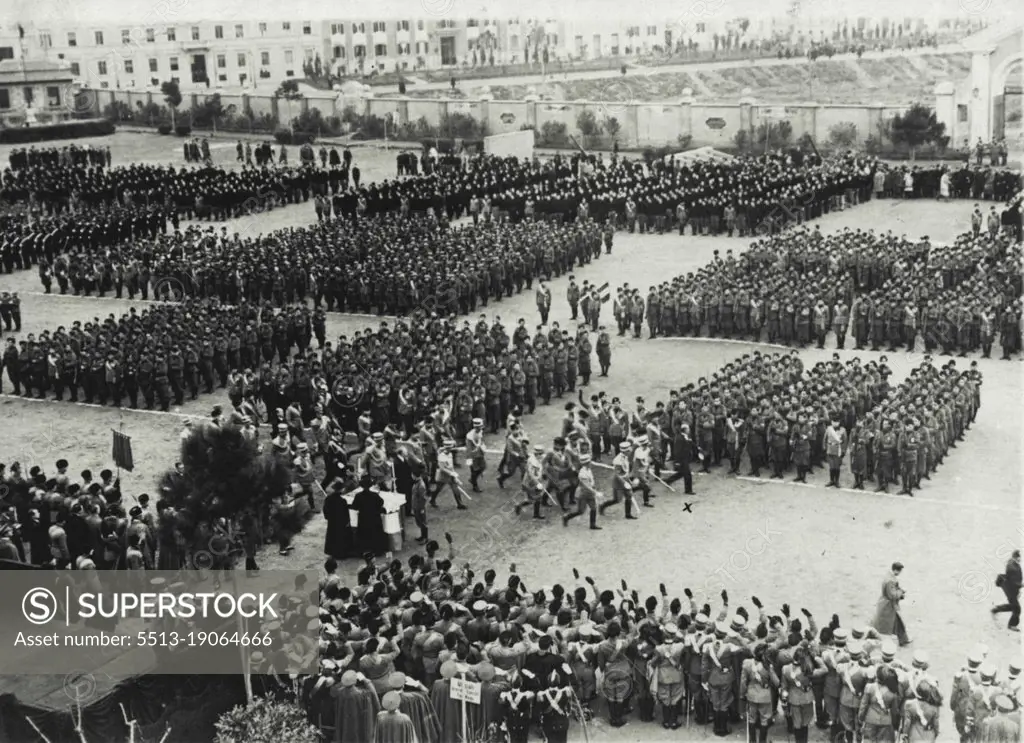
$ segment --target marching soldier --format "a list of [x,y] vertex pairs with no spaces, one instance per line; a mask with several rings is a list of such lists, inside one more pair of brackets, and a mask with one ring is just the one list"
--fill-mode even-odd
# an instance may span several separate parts
[[590,530],[598,530],[602,528],[597,525],[598,503],[601,497],[596,487],[594,478],[590,464],[592,460],[591,455],[583,453],[579,457],[579,470],[576,476],[578,484],[577,511],[566,514],[562,517],[563,526],[568,526],[569,521],[581,515],[589,509]]

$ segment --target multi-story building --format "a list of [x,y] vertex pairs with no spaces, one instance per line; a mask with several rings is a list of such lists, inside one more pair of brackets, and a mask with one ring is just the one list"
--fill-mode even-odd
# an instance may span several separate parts
[[374,20],[370,19],[330,22],[330,58],[333,71],[339,74],[404,71],[493,64],[498,65],[524,62],[528,53],[532,59],[534,51],[548,50],[549,58],[565,56],[563,23],[525,19],[446,18],[442,19]]
[[[171,13],[144,23],[94,23],[70,17],[66,26],[25,23],[23,38],[16,27],[0,27],[0,60],[19,56],[23,47],[28,55],[66,66],[77,81],[94,88],[152,88],[167,80],[177,80],[184,90],[199,87],[275,87],[284,79],[305,77],[305,67],[319,58],[321,70],[335,74],[347,75],[520,63],[543,59],[546,49],[548,61],[638,56],[695,42],[702,50],[711,49],[716,36],[731,34],[749,40],[786,39],[795,44],[829,39],[838,24],[848,23],[851,29],[879,19],[839,19],[809,12],[775,18],[736,19],[725,13],[691,13],[685,9],[673,17],[589,18],[581,14],[566,20],[527,18],[324,18],[305,20],[226,19],[190,22]],[[912,21],[900,19],[906,31]]]
[[343,75],[401,71],[522,62],[528,54],[547,48],[550,59],[567,57],[563,24],[522,19],[417,19],[371,18],[281,21],[239,20],[174,21],[147,25],[110,24],[38,27],[27,25],[25,40],[31,39],[44,59],[65,64],[77,81],[92,88],[154,88],[164,81],[177,80],[184,90],[196,88],[276,86],[284,79],[305,77],[305,65],[319,58],[322,71]]
[[63,60],[77,80],[93,88],[153,88],[166,80],[177,80],[182,87],[251,87],[262,81],[274,85],[290,77],[303,77],[303,60],[325,59],[328,50],[323,23],[318,21],[231,21],[186,22],[147,26],[116,25],[112,24],[70,28],[49,28],[37,31],[51,41],[45,52],[48,58]]

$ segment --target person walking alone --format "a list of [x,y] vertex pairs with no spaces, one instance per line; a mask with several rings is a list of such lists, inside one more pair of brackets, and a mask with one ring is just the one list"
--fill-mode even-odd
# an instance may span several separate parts
[[1004,573],[997,576],[996,585],[1002,589],[1007,599],[1007,603],[996,606],[990,610],[993,616],[1006,612],[1010,612],[1010,616],[1007,629],[1018,633],[1021,610],[1019,598],[1022,582],[1022,573],[1020,563],[1020,550],[1014,550],[1006,566]]

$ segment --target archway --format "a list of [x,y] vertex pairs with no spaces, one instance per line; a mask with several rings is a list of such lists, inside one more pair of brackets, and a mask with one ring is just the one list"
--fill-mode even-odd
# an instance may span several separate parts
[[1018,89],[1022,87],[1021,72],[1021,63],[1024,58],[1024,25],[1009,26],[995,25],[963,40],[964,49],[972,54],[970,78],[966,81],[970,91],[969,140],[972,146],[978,141],[989,142],[1007,132],[1007,103],[1011,104],[1009,111],[1013,115],[1019,99]]
[[1024,89],[1024,53],[1009,60],[993,74],[992,135],[995,140],[1005,138],[1008,142],[1019,142],[1021,138],[1022,118],[1022,96]]

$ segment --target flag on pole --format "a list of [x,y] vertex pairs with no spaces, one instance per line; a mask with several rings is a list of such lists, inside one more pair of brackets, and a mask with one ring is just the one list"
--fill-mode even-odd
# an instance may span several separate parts
[[18,31],[19,35],[19,39],[23,40],[25,37],[25,31],[23,26],[19,23],[17,26]]
[[609,289],[609,284],[610,283],[606,282],[598,288],[598,293],[600,297],[601,302],[604,303],[608,302],[610,300],[611,296]]
[[133,471],[134,465],[131,443],[131,438],[120,431],[112,430],[113,434],[113,438],[112,457],[116,465],[120,468],[130,472]]

